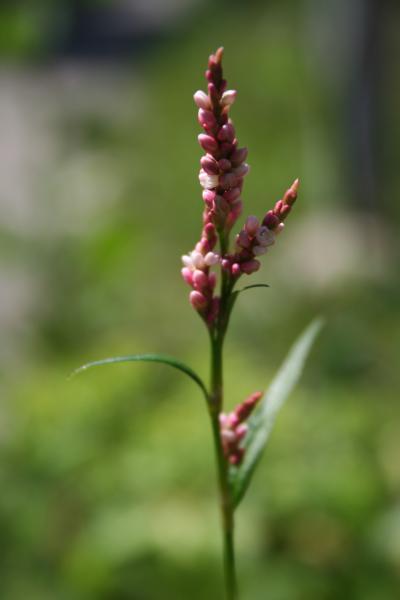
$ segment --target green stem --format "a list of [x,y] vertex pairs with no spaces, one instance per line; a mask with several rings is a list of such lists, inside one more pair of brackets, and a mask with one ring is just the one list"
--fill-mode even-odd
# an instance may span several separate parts
[[234,510],[229,485],[229,466],[224,455],[221,441],[219,417],[223,404],[223,344],[230,311],[229,303],[232,287],[227,279],[222,282],[220,313],[220,317],[215,331],[210,335],[211,345],[211,371],[210,402],[209,406],[216,456],[223,535],[224,569],[226,596],[226,600],[237,600],[238,596],[235,567],[234,542]]

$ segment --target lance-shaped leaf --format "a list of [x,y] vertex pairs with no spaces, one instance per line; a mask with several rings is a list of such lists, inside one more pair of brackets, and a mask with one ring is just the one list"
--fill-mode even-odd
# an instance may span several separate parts
[[237,467],[231,467],[230,476],[231,489],[235,507],[239,504],[247,489],[255,469],[260,459],[268,438],[272,430],[278,413],[299,379],[305,363],[306,358],[323,323],[321,319],[315,319],[306,329],[294,344],[260,403],[258,410],[251,416],[248,422],[249,429],[245,439],[245,452],[244,459],[241,465]]
[[130,355],[117,357],[113,357],[90,362],[78,368],[72,373],[71,377],[80,373],[93,367],[110,364],[130,362],[153,362],[165,364],[179,370],[184,373],[194,381],[200,388],[208,403],[208,393],[204,383],[198,375],[189,367],[180,361],[167,355],[155,354],[138,354],[134,355]]

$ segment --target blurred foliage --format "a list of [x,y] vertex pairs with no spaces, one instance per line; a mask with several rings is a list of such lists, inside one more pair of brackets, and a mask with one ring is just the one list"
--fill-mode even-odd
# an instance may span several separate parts
[[[150,600],[162,598],[221,599],[220,545],[211,441],[204,401],[193,383],[159,365],[111,366],[67,381],[68,373],[87,360],[134,352],[167,352],[181,358],[207,378],[207,340],[202,324],[189,307],[180,274],[179,255],[191,248],[199,233],[201,204],[197,178],[199,151],[196,141],[198,130],[190,94],[203,85],[201,73],[208,52],[224,41],[229,84],[240,89],[233,115],[241,142],[249,146],[252,171],[246,182],[246,212],[262,214],[299,173],[303,182],[302,195],[287,231],[255,279],[271,284],[271,289],[255,289],[238,300],[227,342],[226,385],[230,406],[267,385],[293,339],[315,314],[323,314],[328,323],[309,361],[302,384],[283,412],[249,494],[238,512],[238,564],[244,600],[337,600],[392,600],[398,596],[400,567],[400,409],[398,404],[400,347],[400,285],[396,271],[397,247],[391,245],[379,277],[371,273],[378,226],[365,230],[363,267],[318,286],[307,268],[316,254],[326,272],[332,258],[324,244],[333,231],[339,253],[343,218],[351,213],[342,169],[340,113],[325,72],[311,67],[303,31],[304,3],[252,3],[225,14],[217,7],[200,10],[196,19],[127,71],[129,115],[99,113],[95,102],[90,110],[72,110],[68,99],[64,114],[50,124],[59,142],[52,166],[31,197],[45,226],[21,232],[4,227],[0,237],[3,259],[32,275],[39,289],[28,322],[19,331],[19,351],[4,358],[0,410],[0,531],[0,596],[6,600]],[[44,50],[27,7],[1,7],[0,32],[2,55],[36,57]],[[311,236],[314,215],[325,212],[332,223],[309,253],[295,245],[304,225]],[[88,178],[94,186],[96,199],[85,213]],[[383,220],[384,234],[390,241],[395,221]],[[302,269],[295,270],[292,256],[303,257]],[[77,161],[82,170],[67,171]],[[392,202],[389,214],[399,214]],[[5,350],[12,341],[3,336]]]

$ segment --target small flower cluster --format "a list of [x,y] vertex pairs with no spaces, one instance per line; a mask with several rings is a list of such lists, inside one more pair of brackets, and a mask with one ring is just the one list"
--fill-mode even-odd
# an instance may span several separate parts
[[269,246],[273,245],[275,241],[275,237],[283,230],[284,226],[283,222],[291,210],[292,206],[296,200],[299,182],[297,178],[292,185],[285,193],[282,199],[277,202],[272,210],[268,211],[263,219],[261,225],[256,216],[249,216],[244,226],[236,238],[236,252],[223,258],[222,263],[222,267],[229,272],[234,277],[238,277],[242,274],[250,274],[258,270],[260,266],[260,262],[255,258],[266,253]]
[[262,392],[254,392],[243,402],[236,407],[235,410],[228,414],[222,413],[219,415],[221,437],[224,454],[229,463],[233,465],[239,465],[242,461],[244,456],[245,450],[241,444],[248,430],[248,426],[245,422],[262,396]]

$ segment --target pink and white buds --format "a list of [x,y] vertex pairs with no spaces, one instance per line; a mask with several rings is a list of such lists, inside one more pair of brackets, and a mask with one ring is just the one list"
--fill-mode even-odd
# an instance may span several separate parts
[[207,94],[203,91],[200,90],[195,93],[193,97],[196,104],[199,108],[206,110],[210,110],[211,108],[211,103],[209,98]]
[[221,101],[221,105],[224,107],[230,107],[234,102],[237,96],[237,91],[235,90],[227,90],[222,94]]
[[248,426],[245,422],[262,396],[262,392],[255,392],[248,397],[244,402],[240,404],[230,414],[221,413],[219,418],[221,441],[225,457],[231,465],[238,465],[242,462],[245,452],[242,442],[246,436],[248,430]]

